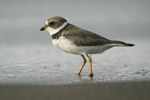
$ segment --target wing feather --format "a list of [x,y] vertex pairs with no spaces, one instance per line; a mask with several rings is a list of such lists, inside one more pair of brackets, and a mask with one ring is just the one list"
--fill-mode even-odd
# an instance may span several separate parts
[[[106,44],[110,44],[111,42],[111,41],[99,35],[89,31],[79,28],[73,25],[69,24],[67,28],[66,27],[63,33],[63,37],[64,36],[72,41],[74,41],[74,43],[78,46],[102,46]],[[67,32],[69,33],[66,33]]]

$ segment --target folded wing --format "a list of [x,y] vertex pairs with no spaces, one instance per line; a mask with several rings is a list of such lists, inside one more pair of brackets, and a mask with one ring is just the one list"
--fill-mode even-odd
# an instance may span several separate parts
[[106,44],[110,44],[111,42],[111,40],[105,38],[99,35],[86,30],[81,29],[77,27],[74,27],[76,26],[70,24],[65,30],[69,30],[69,31],[67,34],[64,30],[63,35],[64,36],[72,41],[78,46],[102,46]]

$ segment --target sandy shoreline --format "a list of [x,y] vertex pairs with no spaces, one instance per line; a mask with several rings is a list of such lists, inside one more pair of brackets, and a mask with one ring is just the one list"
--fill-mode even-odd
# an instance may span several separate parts
[[141,82],[122,82],[104,83],[100,83],[82,84],[62,85],[0,85],[0,100],[150,100],[150,81],[145,81]]

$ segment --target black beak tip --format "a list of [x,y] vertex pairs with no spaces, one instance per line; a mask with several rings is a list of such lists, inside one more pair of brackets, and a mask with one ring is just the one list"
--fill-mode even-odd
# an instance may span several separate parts
[[39,30],[42,31],[46,30],[45,29],[45,27],[43,27]]

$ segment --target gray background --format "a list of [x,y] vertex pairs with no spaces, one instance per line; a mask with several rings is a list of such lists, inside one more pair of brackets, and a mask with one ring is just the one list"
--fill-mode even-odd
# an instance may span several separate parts
[[39,32],[40,28],[44,26],[47,19],[54,16],[61,16],[67,19],[71,23],[84,29],[86,29],[96,33],[110,39],[122,40],[122,41],[134,43],[136,46],[132,48],[116,48],[109,50],[105,53],[101,55],[93,55],[93,66],[94,76],[93,81],[96,82],[103,81],[142,80],[149,79],[150,73],[150,64],[149,60],[150,58],[149,53],[150,49],[149,44],[150,46],[150,13],[149,8],[150,0],[93,0],[95,1],[89,0],[44,0],[46,1],[40,0],[25,0],[0,0],[0,67],[0,83],[27,83],[46,84],[86,82],[90,80],[88,76],[89,72],[89,63],[87,63],[84,69],[80,78],[76,75],[82,64],[82,57],[72,55],[65,53],[58,49],[52,46],[51,38],[48,32]]
[[0,14],[1,12],[0,21],[0,44],[19,44],[26,43],[24,44],[41,43],[49,43],[50,38],[47,33],[48,32],[42,33],[38,30],[44,25],[46,20],[51,17],[56,16],[61,16],[65,18],[71,23],[82,28],[86,29],[106,37],[112,39],[124,39],[122,40],[130,39],[130,41],[132,41],[136,39],[149,39],[150,34],[150,11],[149,13],[150,6],[149,8],[150,1],[148,0],[104,0],[93,0],[95,1],[87,0],[47,0],[43,1],[37,0],[36,1],[32,0],[28,1],[20,0],[1,0],[0,7]]

